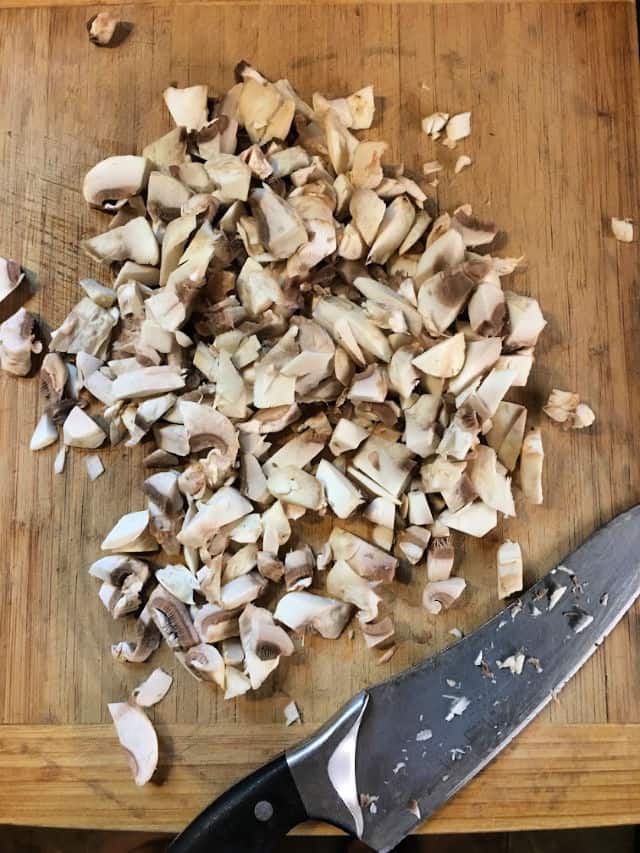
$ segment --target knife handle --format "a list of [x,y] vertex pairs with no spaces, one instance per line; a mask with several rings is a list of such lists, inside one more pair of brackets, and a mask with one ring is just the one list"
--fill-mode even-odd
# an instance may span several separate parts
[[284,754],[239,782],[210,804],[171,844],[167,853],[252,853],[266,853],[294,827],[308,818]]

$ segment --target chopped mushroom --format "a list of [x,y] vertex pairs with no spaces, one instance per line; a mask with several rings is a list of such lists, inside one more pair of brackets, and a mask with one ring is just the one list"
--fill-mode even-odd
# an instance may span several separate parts
[[571,428],[578,429],[591,426],[595,420],[595,415],[589,406],[580,402],[579,395],[571,392],[554,389],[551,393],[543,411],[553,420],[564,425],[565,429]]
[[618,241],[628,243],[633,242],[634,236],[634,230],[632,220],[628,219],[619,219],[615,217],[611,217],[611,229],[614,236]]
[[100,47],[105,47],[110,45],[113,41],[121,22],[113,13],[104,11],[99,13],[90,19],[87,23],[87,27],[90,42]]
[[450,578],[438,581],[431,581],[425,585],[423,596],[423,605],[427,611],[435,615],[439,614],[444,610],[448,610],[456,600],[460,597],[466,586],[464,579],[456,577]]
[[334,640],[340,636],[351,616],[352,609],[350,604],[304,591],[286,593],[279,602],[274,613],[274,618],[295,632],[302,632],[308,627],[313,629],[323,637]]
[[16,290],[24,279],[24,274],[20,266],[16,261],[0,257],[0,303],[6,298],[15,290]]
[[161,668],[156,668],[144,681],[133,690],[132,697],[136,704],[141,707],[150,707],[160,702],[165,697],[172,685],[173,681],[173,677]]
[[44,449],[54,443],[58,438],[58,431],[56,426],[48,414],[44,413],[41,417],[32,436],[30,443],[30,449],[33,451]]
[[42,344],[35,340],[34,325],[34,316],[21,307],[19,310],[0,325],[0,369],[18,376],[27,376],[31,369],[31,359],[32,353],[39,353],[42,349]]
[[526,499],[532,503],[537,504],[543,504],[542,476],[544,453],[540,428],[533,428],[525,437],[522,444],[519,473],[519,485]]
[[245,656],[245,671],[251,682],[252,689],[257,690],[271,673],[277,668],[281,655],[290,656],[294,650],[293,644],[285,631],[274,623],[271,613],[267,610],[248,604],[245,608],[240,618],[240,637]]
[[497,554],[498,592],[498,598],[503,599],[523,589],[523,572],[522,555],[520,545],[516,542],[507,540],[499,546]]
[[127,752],[135,783],[140,786],[146,784],[151,778],[156,769],[158,760],[158,742],[156,733],[151,722],[142,709],[135,705],[126,702],[108,703],[108,710],[113,720],[120,743]]

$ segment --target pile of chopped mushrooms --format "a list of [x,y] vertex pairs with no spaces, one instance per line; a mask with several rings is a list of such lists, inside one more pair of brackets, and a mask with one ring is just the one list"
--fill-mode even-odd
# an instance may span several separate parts
[[[395,650],[393,614],[381,604],[380,586],[392,584],[400,561],[424,573],[423,607],[435,616],[462,596],[466,580],[454,575],[454,532],[481,538],[496,527],[499,516],[514,516],[514,492],[535,505],[542,502],[543,443],[539,427],[527,429],[527,408],[506,399],[511,389],[526,386],[545,319],[535,298],[511,290],[508,281],[519,260],[492,256],[495,224],[478,220],[469,205],[439,214],[420,184],[443,170],[437,160],[424,164],[422,178],[411,178],[402,167],[384,164],[385,142],[359,139],[355,132],[371,127],[375,109],[372,86],[333,101],[315,93],[309,106],[284,78],[273,83],[244,61],[236,68],[236,84],[221,97],[211,97],[207,85],[167,89],[163,97],[176,127],[137,155],[109,156],[87,172],[82,191],[87,204],[111,216],[105,231],[82,242],[82,249],[105,269],[104,280],[82,279],[83,296],[52,335],[40,372],[47,404],[30,443],[36,451],[63,438],[54,465],[62,473],[68,448],[90,449],[86,469],[93,480],[105,470],[95,450],[106,444],[147,445],[146,504],[124,514],[104,537],[101,556],[88,570],[100,583],[98,597],[113,618],[135,620],[136,638],[113,646],[115,661],[146,662],[164,640],[195,679],[216,683],[228,700],[259,688],[295,647],[290,636],[310,629],[330,640],[338,638],[352,619],[369,647],[387,661]],[[148,781],[158,761],[157,739],[145,711],[171,687],[171,676],[157,669],[126,702],[109,705],[121,742],[133,754],[136,783]],[[31,370],[31,354],[40,350],[33,316],[22,308],[0,327],[0,360],[4,370],[23,376]],[[517,542],[505,541],[496,553],[498,596],[504,598],[523,589],[522,553]],[[588,427],[595,415],[574,393],[555,389],[544,411],[566,427]],[[315,513],[339,519],[321,550],[288,546],[297,519]],[[425,133],[450,148],[471,134],[471,115],[438,113],[423,120]],[[0,260],[0,300],[19,286],[23,275],[18,264]],[[345,529],[350,517],[370,521],[371,543]],[[472,163],[462,154],[456,172]],[[286,721],[299,719],[293,702]]]

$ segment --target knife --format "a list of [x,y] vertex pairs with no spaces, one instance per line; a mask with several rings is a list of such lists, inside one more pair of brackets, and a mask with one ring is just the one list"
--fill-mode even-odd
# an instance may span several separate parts
[[615,518],[591,537],[545,577],[478,630],[424,662],[376,686],[361,691],[309,740],[291,749],[231,788],[201,813],[170,846],[169,853],[262,853],[270,850],[291,828],[310,818],[334,824],[381,853],[392,850],[411,831],[430,816],[496,756],[536,716],[595,651],[640,594],[640,504]]

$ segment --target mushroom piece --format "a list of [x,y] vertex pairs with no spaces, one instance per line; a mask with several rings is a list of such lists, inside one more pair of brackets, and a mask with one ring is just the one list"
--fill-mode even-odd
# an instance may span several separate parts
[[65,465],[66,459],[67,448],[64,444],[58,452],[54,460],[54,473],[57,475],[63,473]]
[[493,222],[484,222],[480,220],[472,214],[472,209],[470,205],[464,205],[456,209],[451,220],[451,225],[461,236],[465,245],[472,247],[489,244],[495,239],[497,232],[497,228]]
[[427,582],[423,592],[423,605],[428,612],[436,615],[440,613],[444,610],[448,610],[456,600],[460,597],[466,586],[466,582],[463,578],[455,577],[444,580]]
[[384,489],[387,493],[397,498],[404,490],[410,478],[414,465],[413,456],[410,450],[401,444],[390,441],[376,435],[371,435],[363,444],[353,459],[353,467],[360,471]]
[[267,610],[248,604],[239,619],[240,637],[245,656],[245,671],[251,682],[252,689],[257,690],[277,667],[281,656],[290,656],[294,650],[292,641],[283,629],[279,626],[275,625],[272,614]]
[[[408,519],[411,525],[423,526],[433,522],[432,514],[425,493],[419,488],[413,488],[407,493],[408,505]],[[416,485],[419,486],[419,480]]]
[[440,136],[441,132],[445,127],[449,118],[449,114],[442,112],[436,112],[422,119],[421,126],[424,133],[429,136],[435,141]]
[[222,203],[228,205],[237,200],[242,201],[247,201],[252,173],[250,167],[241,158],[231,154],[219,153],[207,160],[205,166],[207,173],[217,186],[216,195]]
[[228,557],[224,569],[222,580],[226,583],[253,570],[257,565],[257,557],[258,549],[255,543],[249,543]]
[[368,649],[385,648],[395,639],[395,628],[392,620],[390,616],[383,616],[371,622],[364,622],[358,615],[358,625],[364,637],[365,643]]
[[579,394],[557,389],[553,389],[543,410],[551,419],[564,425],[564,429],[573,428],[583,428],[591,425],[595,420],[595,413],[585,404],[580,402]]
[[59,327],[51,333],[50,349],[54,351],[75,354],[84,353],[94,357],[105,351],[108,344],[112,331],[119,319],[117,308],[105,309],[86,296],[77,303]]
[[347,396],[352,402],[383,402],[386,398],[388,390],[388,383],[386,371],[379,365],[374,364],[367,367],[363,372],[354,375]]
[[328,109],[323,117],[323,123],[326,140],[326,148],[331,165],[337,175],[347,173],[353,163],[354,153],[360,144],[358,139],[354,137],[340,120],[334,109]]
[[16,313],[11,316],[0,325],[0,368],[9,373],[19,376],[27,376],[31,369],[31,359],[32,353],[39,353],[43,349],[40,341],[35,340],[34,325],[34,316],[21,307]]
[[508,315],[509,333],[504,343],[506,348],[510,350],[535,346],[540,334],[546,325],[546,321],[543,316],[537,300],[505,290],[505,296]]
[[483,537],[497,525],[497,515],[496,510],[488,506],[481,501],[476,501],[455,512],[446,509],[439,515],[438,520],[441,524],[474,537]]
[[106,434],[99,425],[80,408],[76,405],[69,413],[64,421],[63,430],[63,439],[65,444],[69,446],[94,449],[102,445],[106,437]]
[[442,537],[437,537],[434,535],[430,542],[427,554],[427,576],[429,581],[446,581],[450,576],[453,568],[455,555],[454,548],[448,536]]
[[154,623],[171,649],[184,651],[199,643],[199,639],[188,611],[183,603],[161,586],[157,586],[152,593],[146,606]]
[[172,685],[173,681],[173,677],[161,668],[156,668],[144,681],[133,690],[132,697],[136,705],[143,708],[150,707],[160,702],[166,696]]
[[192,675],[199,681],[215,682],[221,689],[225,689],[225,666],[223,658],[215,646],[199,643],[182,652],[176,654],[179,660]]
[[225,609],[214,603],[209,603],[191,610],[195,629],[203,643],[216,643],[230,638],[239,636],[238,618],[240,613],[239,609],[231,610]]
[[514,378],[512,383],[512,387],[522,387],[526,386],[534,361],[533,348],[527,348],[513,353],[500,356],[495,365],[499,369],[508,369],[514,371]]
[[450,393],[457,395],[469,386],[497,363],[500,357],[502,342],[501,337],[489,337],[482,340],[466,342],[465,359],[464,364],[461,370],[448,384],[448,389]]
[[487,432],[486,437],[488,444],[495,449],[499,462],[505,466],[509,471],[513,471],[515,467],[522,448],[526,423],[527,411],[525,407],[518,404],[503,401],[499,405],[491,420],[491,429]]
[[204,85],[197,85],[181,89],[170,86],[163,92],[163,97],[169,111],[176,125],[189,130],[201,130],[208,122],[207,107],[208,87]]
[[612,216],[611,221],[611,229],[614,236],[618,241],[628,243],[633,242],[634,236],[634,230],[632,220],[628,219],[620,219]]
[[329,541],[334,559],[345,561],[360,576],[370,581],[389,583],[393,581],[398,563],[397,559],[361,538],[341,528],[336,527],[332,530]]
[[91,454],[84,458],[88,476],[91,481],[94,481],[104,473],[104,467],[100,458],[97,454]]
[[316,478],[324,487],[327,503],[335,515],[341,519],[346,519],[364,502],[360,492],[346,476],[334,465],[323,458],[319,463],[315,473]]
[[344,559],[337,559],[332,568],[327,574],[327,592],[333,597],[356,606],[360,612],[360,616],[364,622],[370,622],[377,618],[379,605],[381,600],[379,596],[374,592],[373,585],[356,573]]
[[390,361],[392,353],[387,339],[383,332],[370,320],[362,309],[343,297],[322,297],[315,301],[313,309],[313,319],[331,335],[335,342],[343,347],[357,364],[364,366],[365,362],[362,349],[385,363]]
[[298,550],[288,552],[285,557],[284,568],[284,577],[287,592],[291,592],[301,590],[310,586],[313,580],[313,573],[315,566],[315,556],[309,545],[306,545]]
[[392,201],[386,210],[375,239],[368,256],[367,262],[381,264],[386,263],[390,256],[400,247],[407,236],[414,222],[416,215],[415,207],[407,197],[403,195]]
[[262,518],[263,532],[264,530],[262,544],[263,550],[271,554],[277,554],[279,547],[285,544],[289,540],[291,533],[291,527],[280,501],[276,500],[269,509],[264,512]]
[[58,440],[58,431],[55,424],[47,413],[44,413],[39,420],[31,438],[30,447],[31,451],[37,451],[46,448]]
[[91,278],[80,279],[79,284],[91,300],[101,307],[107,309],[113,306],[117,299],[116,291],[106,286]]
[[151,397],[182,389],[185,384],[184,378],[181,370],[171,365],[157,365],[128,371],[114,379],[112,386],[112,392],[115,400],[136,399]]
[[468,137],[471,132],[471,112],[464,112],[451,116],[446,123],[445,132],[446,138],[444,142],[447,147],[454,148],[457,142]]
[[221,587],[220,600],[223,608],[229,610],[235,610],[256,599],[264,592],[267,587],[268,583],[257,571],[251,571],[230,581]]
[[101,549],[105,551],[123,551],[127,553],[150,551],[157,551],[158,545],[149,532],[149,514],[148,510],[126,513],[119,520],[106,537],[101,544]]
[[226,676],[226,690],[223,699],[228,700],[243,695],[251,689],[251,683],[249,678],[241,672],[236,669],[232,666],[227,665],[225,674]]
[[468,468],[468,476],[473,488],[473,495],[478,496],[488,506],[500,511],[506,516],[515,516],[514,502],[511,491],[511,480],[498,470],[496,453],[494,449],[481,444],[476,447],[474,456],[470,461]]
[[396,540],[396,548],[400,555],[412,565],[416,565],[421,560],[428,545],[431,535],[427,528],[414,525],[411,525],[401,532]]
[[346,418],[342,417],[335,426],[329,444],[329,449],[334,456],[338,456],[345,452],[356,449],[368,436],[368,431],[358,424]]
[[450,378],[460,373],[464,364],[466,344],[464,334],[459,333],[433,346],[422,354],[413,359],[412,364],[423,373],[433,376],[444,378]]
[[199,547],[203,545],[224,526],[238,520],[252,511],[252,504],[234,488],[229,486],[223,486],[206,502],[200,505],[197,513],[193,519],[184,525],[177,538],[184,546]]
[[379,185],[383,178],[383,171],[381,163],[381,159],[388,147],[387,143],[378,141],[361,141],[354,149],[350,177],[350,181],[355,188],[374,189]]
[[395,516],[396,508],[394,503],[387,498],[379,496],[373,499],[369,504],[363,513],[363,517],[375,525],[393,531],[395,523]]
[[468,312],[471,329],[478,334],[485,336],[492,336],[501,334],[506,314],[505,297],[498,280],[498,285],[492,281],[481,281],[468,302]]
[[539,428],[534,428],[524,438],[520,458],[519,478],[518,483],[522,492],[528,501],[535,504],[543,504],[542,475],[544,455],[541,432]]
[[507,540],[498,547],[497,557],[498,597],[502,600],[523,589],[523,569],[521,548],[517,542]]
[[82,190],[84,199],[90,206],[105,209],[111,209],[122,206],[128,199],[139,194],[145,189],[148,177],[149,165],[145,157],[129,155],[121,155],[109,157],[99,162],[88,171],[84,178]]
[[211,406],[183,400],[179,403],[192,454],[212,447],[207,457],[206,467],[211,485],[215,487],[223,481],[234,464],[239,450],[239,443],[236,431],[231,421]]
[[[418,309],[423,318],[425,327],[428,333],[435,336],[442,335],[455,320],[464,307],[471,294],[477,285],[485,276],[489,268],[489,262],[483,259],[469,260],[451,269],[436,272],[424,280],[420,273],[420,267],[424,259],[424,255],[417,267],[416,280],[419,284],[418,299]],[[426,251],[436,250],[437,242]],[[462,252],[464,247],[461,240]],[[456,232],[451,230],[447,234]]]
[[366,297],[390,308],[401,312],[411,333],[416,337],[420,335],[423,329],[423,322],[420,313],[395,290],[387,285],[368,277],[358,276],[353,280],[353,285]]
[[140,707],[126,702],[108,703],[108,710],[113,720],[120,743],[127,752],[135,783],[140,786],[146,784],[151,778],[156,769],[158,761],[158,742],[156,733],[150,720]]
[[263,184],[262,188],[255,189],[251,192],[249,200],[254,214],[264,235],[264,242],[272,256],[277,259],[283,259],[290,258],[298,248],[308,240],[307,233],[302,220],[293,207],[286,201],[279,196],[268,186]]
[[15,290],[16,290],[24,279],[24,274],[20,266],[16,261],[0,257],[0,303]]
[[267,479],[267,486],[270,492],[274,497],[287,503],[291,503],[317,511],[323,509],[326,505],[323,485],[316,477],[294,466],[284,466],[280,468],[273,468]]
[[136,217],[125,224],[111,229],[94,237],[82,241],[81,246],[92,259],[104,264],[109,264],[113,262],[131,260],[137,263],[157,266],[159,259],[159,247],[155,236],[147,220],[143,217]]
[[193,605],[194,601],[193,593],[200,590],[199,584],[195,576],[183,565],[177,564],[175,565],[167,565],[156,571],[155,576],[161,586],[183,603]]
[[439,439],[435,429],[435,424],[441,405],[441,400],[439,396],[426,394],[419,397],[412,406],[405,409],[405,429],[403,437],[403,442],[412,453],[424,458],[435,452]]
[[301,632],[310,627],[326,639],[336,639],[340,636],[351,616],[352,609],[351,605],[334,599],[303,591],[286,593],[279,601],[274,614],[274,619],[282,623],[295,632]]
[[358,188],[353,193],[349,205],[349,211],[352,218],[352,225],[357,231],[366,245],[372,246],[386,211],[386,205],[372,189]]

